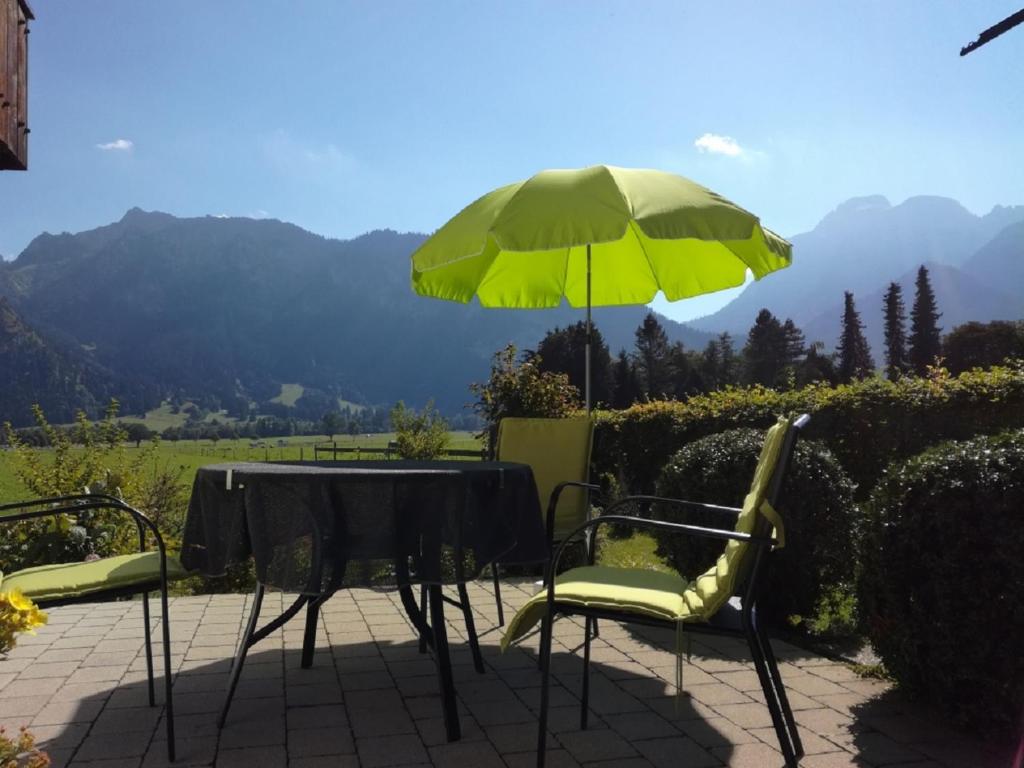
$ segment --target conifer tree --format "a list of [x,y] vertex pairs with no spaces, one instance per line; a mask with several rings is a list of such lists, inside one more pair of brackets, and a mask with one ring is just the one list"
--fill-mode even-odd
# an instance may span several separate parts
[[891,282],[887,290],[884,300],[884,323],[886,376],[891,380],[895,380],[906,373],[909,369],[909,364],[907,356],[905,324],[906,316],[901,287],[898,282]]
[[642,394],[649,400],[664,397],[674,391],[669,339],[665,331],[653,313],[648,313],[643,322],[635,331],[636,341],[635,363]]
[[844,304],[843,327],[837,352],[839,357],[838,375],[841,382],[847,383],[855,379],[864,379],[872,374],[874,366],[869,347],[863,332],[864,326],[855,307],[853,293],[846,291],[844,295]]
[[624,409],[634,404],[640,398],[640,388],[635,364],[626,351],[621,349],[612,367],[613,375],[613,387],[611,401],[612,407],[616,409]]
[[941,354],[941,328],[936,324],[941,315],[937,310],[934,293],[931,287],[927,268],[922,265],[919,269],[916,281],[915,299],[911,312],[911,327],[908,358],[910,366],[917,375],[926,375],[928,366],[935,364]]
[[747,343],[743,352],[743,382],[747,384],[759,384],[769,387],[775,387],[783,384],[786,359],[786,339],[782,323],[766,308],[760,311],[748,334]]
[[731,335],[727,332],[723,332],[717,339],[719,362],[719,387],[738,384],[740,376],[739,363]]

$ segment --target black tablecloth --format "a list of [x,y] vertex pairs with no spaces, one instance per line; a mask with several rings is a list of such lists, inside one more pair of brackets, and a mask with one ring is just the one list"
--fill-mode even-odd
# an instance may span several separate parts
[[502,562],[535,562],[546,558],[542,518],[533,474],[527,465],[499,462],[424,461],[345,461],[329,462],[224,463],[198,469],[186,519],[181,559],[186,568],[214,576],[223,574],[229,565],[254,557],[257,578],[265,584],[290,591],[315,592],[344,585],[395,586],[405,583],[450,583],[475,578],[483,567],[499,558]]

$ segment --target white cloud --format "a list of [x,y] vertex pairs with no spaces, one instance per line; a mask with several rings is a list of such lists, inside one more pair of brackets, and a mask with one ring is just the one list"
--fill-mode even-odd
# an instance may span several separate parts
[[130,140],[120,138],[110,142],[97,144],[96,147],[105,151],[120,151],[129,152],[134,149],[134,143]]
[[738,157],[744,155],[745,151],[732,137],[719,135],[711,133],[706,133],[695,140],[694,145],[700,152],[705,153],[720,154],[732,157]]

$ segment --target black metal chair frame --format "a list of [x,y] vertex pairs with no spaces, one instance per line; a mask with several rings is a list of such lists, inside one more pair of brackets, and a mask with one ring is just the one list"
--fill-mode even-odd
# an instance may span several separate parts
[[[143,513],[116,497],[100,494],[79,494],[0,504],[0,524],[10,523],[65,514],[73,515],[92,510],[115,510],[130,515],[138,528],[140,553],[147,551],[147,533],[154,538],[159,554],[160,566],[159,578],[152,581],[96,591],[74,598],[43,600],[34,600],[41,608],[94,602],[99,599],[111,599],[142,594],[149,705],[155,707],[155,695],[149,595],[150,591],[159,590],[161,599],[167,739],[169,761],[175,761],[175,746],[170,648],[170,638],[167,582],[167,556],[162,536],[154,523]],[[24,508],[37,508],[22,512],[7,513]]]
[[[557,614],[583,616],[585,621],[581,708],[581,729],[586,729],[588,717],[590,647],[594,622],[601,618],[627,623],[677,629],[677,622],[649,617],[628,612],[584,607],[557,602],[553,577],[567,545],[578,535],[588,535],[588,563],[595,563],[597,530],[601,525],[616,524],[720,540],[746,542],[755,549],[745,560],[746,573],[740,575],[734,599],[716,613],[708,623],[684,623],[683,630],[696,633],[741,637],[747,642],[787,768],[795,768],[804,750],[769,639],[756,614],[760,575],[765,556],[776,542],[771,536],[771,524],[760,514],[752,534],[671,522],[615,513],[617,509],[636,504],[662,504],[726,514],[735,519],[741,509],[675,499],[669,499],[652,496],[625,497],[611,505],[604,514],[581,525],[561,544],[549,564],[547,572],[547,611],[542,621],[540,655],[542,682],[538,740],[537,766],[543,768],[545,761],[550,678],[550,662],[553,620]],[[804,414],[796,420],[788,432],[768,489],[767,499],[774,507],[795,444],[796,434],[810,419]]]

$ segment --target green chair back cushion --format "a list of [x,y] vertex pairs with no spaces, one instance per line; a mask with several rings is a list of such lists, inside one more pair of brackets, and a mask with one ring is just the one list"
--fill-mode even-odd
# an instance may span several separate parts
[[[587,417],[558,419],[509,417],[500,422],[497,443],[497,456],[499,460],[529,464],[532,469],[540,499],[541,509],[546,512],[550,496],[556,485],[565,481],[587,482],[590,462],[594,423]],[[566,488],[561,495],[555,515],[554,541],[560,541],[586,520],[588,499],[585,491],[578,488]]]
[[[677,575],[640,569],[597,566],[574,568],[556,577],[555,598],[558,603],[618,611],[673,621],[707,621],[734,595],[751,545],[730,540],[715,564],[691,583]],[[776,528],[776,539],[782,539],[781,520],[768,503],[766,497],[790,427],[789,419],[781,418],[768,430],[750,488],[734,527],[737,532],[754,533],[758,513],[766,515]],[[524,635],[545,615],[547,590],[542,590],[528,601],[510,621],[501,642],[503,649]]]
[[[745,542],[729,541],[714,565],[695,579],[688,591],[688,601],[702,618],[707,619],[716,613],[734,594],[738,585],[737,581],[743,572],[746,558],[751,546]],[[758,514],[763,514],[776,524],[776,537],[780,539],[783,535],[781,521],[767,502],[767,493],[785,443],[790,424],[788,419],[782,417],[768,430],[749,491],[746,496],[735,526],[735,532],[754,533]]]
[[[158,584],[160,577],[160,561],[158,551],[140,553],[111,557],[93,561],[45,565],[16,571],[3,578],[3,590],[18,589],[27,597],[38,603],[72,599],[133,586]],[[181,580],[189,575],[175,557],[167,556],[168,581]]]

